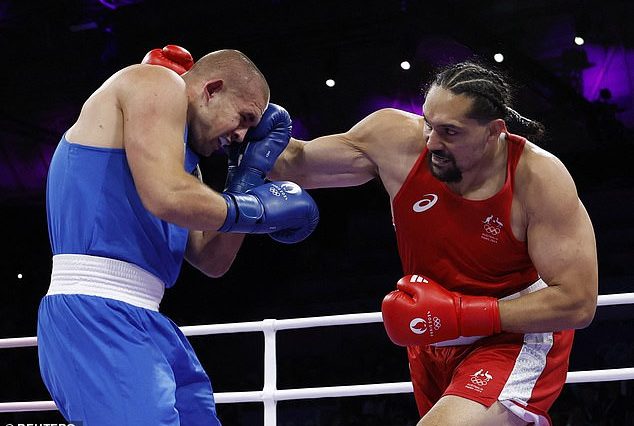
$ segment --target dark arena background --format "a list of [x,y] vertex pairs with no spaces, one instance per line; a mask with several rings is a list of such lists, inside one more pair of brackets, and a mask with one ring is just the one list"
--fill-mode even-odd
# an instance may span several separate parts
[[[46,291],[52,265],[43,195],[50,158],[63,132],[74,122],[84,100],[115,70],[140,61],[148,50],[168,44],[183,45],[197,58],[210,51],[229,47],[243,51],[258,65],[269,81],[272,101],[286,107],[293,118],[293,135],[301,140],[346,130],[370,112],[388,106],[421,113],[421,86],[438,66],[476,56],[511,75],[517,81],[516,109],[546,125],[548,132],[542,146],[559,157],[569,169],[595,227],[599,260],[599,295],[634,292],[634,1],[585,1],[421,1],[197,1],[89,0],[30,1],[5,0],[0,1],[0,212],[3,248],[0,260],[0,338],[35,336],[38,303]],[[286,247],[265,236],[248,236],[231,270],[223,278],[211,279],[185,264],[176,286],[167,291],[160,309],[180,326],[293,318],[379,311],[382,297],[393,289],[401,274],[388,198],[379,181],[373,181],[358,188],[310,190],[320,207],[321,221],[315,233],[304,242]],[[380,324],[317,328],[277,333],[278,389],[409,381],[405,350],[391,344]],[[279,426],[413,426],[418,419],[412,393],[278,402],[277,417]],[[263,338],[260,332],[190,338],[218,393],[263,389]],[[599,307],[593,324],[577,333],[569,371],[634,367],[634,312],[631,305]],[[568,384],[550,412],[555,425],[634,425],[634,380]],[[35,347],[0,349],[0,402],[51,400],[39,376]],[[219,415],[225,426],[263,425],[262,403],[218,404]],[[0,413],[0,424],[64,422],[57,411]],[[226,158],[218,154],[202,161],[203,174],[208,185],[220,190],[226,169]]]

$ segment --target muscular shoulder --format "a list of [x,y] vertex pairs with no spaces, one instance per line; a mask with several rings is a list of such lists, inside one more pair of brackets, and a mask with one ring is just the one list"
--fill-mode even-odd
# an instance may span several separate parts
[[184,82],[178,75],[161,67],[146,65],[133,65],[117,72],[104,82],[86,101],[83,105],[79,118],[67,132],[67,137],[72,141],[90,145],[114,148],[121,148],[123,144],[122,138],[124,122],[131,117],[142,117],[152,111],[158,111],[159,105],[163,114],[184,117],[187,103]]
[[136,150],[146,155],[144,150],[151,146],[163,145],[181,138],[185,127],[188,103],[185,83],[180,76],[169,70],[161,67],[148,65],[134,65],[121,71],[117,90],[122,112],[124,123],[123,145],[128,152]]
[[128,102],[132,102],[144,99],[147,102],[158,102],[170,104],[181,104],[186,103],[187,96],[185,83],[183,79],[175,73],[163,67],[141,64],[137,64],[123,69],[113,76],[114,81],[113,84],[118,96],[123,103]]
[[407,163],[418,155],[424,146],[422,117],[417,115],[396,109],[386,108],[377,111],[367,116],[346,133],[345,138],[360,151],[363,152],[385,172],[386,163]]
[[527,141],[516,171],[515,180],[515,193],[518,194],[529,217],[543,215],[558,215],[565,214],[566,210],[576,208],[578,203],[578,197],[575,184],[569,172],[565,166],[556,156],[541,148]]
[[383,109],[373,113],[360,122],[348,132],[347,136],[355,144],[357,149],[365,155],[373,164],[390,196],[394,196],[400,187],[424,147],[425,143],[423,136],[423,121],[421,116],[395,109]]
[[400,110],[390,108],[386,108],[377,111],[369,115],[352,128],[348,133],[355,136],[360,139],[384,139],[388,138],[393,141],[398,140],[402,141],[418,138],[422,135],[422,128],[423,124],[421,116]]

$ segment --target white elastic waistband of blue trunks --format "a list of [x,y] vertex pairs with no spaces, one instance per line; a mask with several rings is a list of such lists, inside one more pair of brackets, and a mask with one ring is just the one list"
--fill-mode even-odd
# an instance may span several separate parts
[[47,295],[70,294],[77,294],[95,296],[121,301],[139,307],[151,310],[158,311],[165,289],[164,283],[157,277],[136,265],[119,260],[95,256],[72,254],[53,255],[53,262],[51,282]]
[[[486,336],[472,336],[466,337],[462,336],[455,339],[446,341],[439,342],[431,345],[441,347],[446,346],[450,346],[469,345]],[[520,291],[500,299],[501,300],[511,300],[519,297],[526,294],[534,292],[548,286],[541,278],[526,288]]]

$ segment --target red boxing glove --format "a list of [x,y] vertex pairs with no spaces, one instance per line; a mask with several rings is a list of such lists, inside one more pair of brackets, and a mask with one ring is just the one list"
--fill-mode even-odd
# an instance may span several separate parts
[[194,61],[192,55],[185,48],[175,45],[168,45],[161,49],[154,49],[146,54],[142,61],[143,64],[150,64],[163,66],[176,72],[181,75],[193,67]]
[[482,296],[468,296],[449,291],[431,279],[418,275],[408,275],[398,281],[396,290],[387,294],[382,303],[382,313],[385,329],[392,342],[400,346],[419,345],[427,345],[464,336],[486,336],[501,332],[501,325],[497,298]]

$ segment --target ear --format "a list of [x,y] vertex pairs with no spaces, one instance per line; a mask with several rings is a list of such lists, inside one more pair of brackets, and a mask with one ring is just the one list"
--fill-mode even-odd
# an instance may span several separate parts
[[497,141],[501,133],[508,133],[504,119],[495,119],[490,122],[488,126],[489,133],[489,137],[493,140]]
[[207,99],[209,99],[214,96],[214,94],[221,90],[223,86],[223,80],[221,79],[217,79],[215,80],[211,80],[206,82],[204,88],[204,92],[206,95]]

